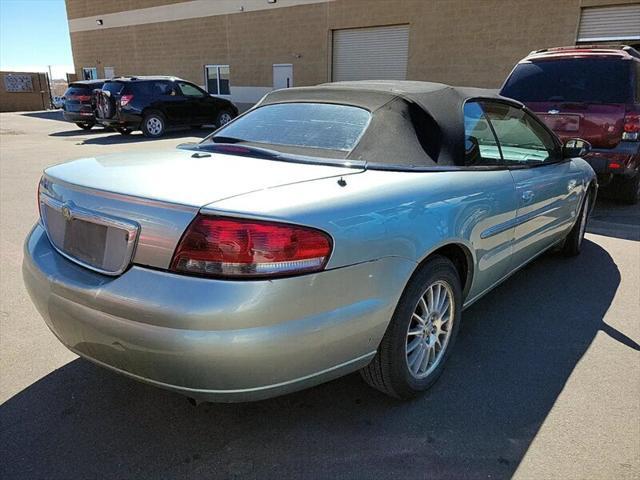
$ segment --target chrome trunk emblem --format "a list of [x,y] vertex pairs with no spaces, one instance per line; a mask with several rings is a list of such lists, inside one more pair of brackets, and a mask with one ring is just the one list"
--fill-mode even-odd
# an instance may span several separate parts
[[66,221],[70,221],[72,219],[73,215],[69,206],[65,204],[64,206],[63,204],[61,211],[62,215]]
[[560,111],[556,109],[552,109],[547,112],[550,114],[559,114],[560,112]]

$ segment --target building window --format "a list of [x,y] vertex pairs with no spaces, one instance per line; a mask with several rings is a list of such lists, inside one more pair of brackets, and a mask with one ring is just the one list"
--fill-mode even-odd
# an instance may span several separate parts
[[105,66],[104,69],[105,74],[104,77],[105,79],[109,79],[115,77],[115,74],[114,67],[109,66]]
[[95,67],[83,67],[82,69],[83,79],[86,80],[91,80],[96,79],[98,78],[97,73],[97,68]]
[[208,92],[215,95],[230,95],[230,83],[229,79],[230,75],[230,69],[228,65],[205,65],[205,84]]

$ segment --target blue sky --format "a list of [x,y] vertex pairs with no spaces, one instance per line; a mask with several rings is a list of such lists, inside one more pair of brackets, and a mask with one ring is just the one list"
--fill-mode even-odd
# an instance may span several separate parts
[[64,78],[66,71],[73,72],[73,64],[65,6],[64,0],[0,0],[0,70],[46,71],[48,65],[52,65],[53,78]]

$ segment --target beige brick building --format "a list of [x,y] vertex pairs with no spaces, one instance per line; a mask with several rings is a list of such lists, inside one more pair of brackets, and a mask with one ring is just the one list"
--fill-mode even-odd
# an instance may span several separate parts
[[78,77],[96,76],[161,74],[178,76],[192,81],[239,104],[252,104],[274,87],[309,85],[341,79],[390,78],[436,81],[453,84],[498,88],[515,62],[534,49],[579,43],[640,43],[640,2],[629,0],[190,0],[66,0],[75,68]]

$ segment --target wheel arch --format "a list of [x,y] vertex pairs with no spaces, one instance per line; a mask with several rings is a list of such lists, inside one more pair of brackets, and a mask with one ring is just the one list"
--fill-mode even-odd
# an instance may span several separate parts
[[165,123],[167,121],[167,117],[166,113],[162,108],[158,108],[158,106],[156,105],[151,105],[144,108],[141,113],[141,123],[143,122],[146,116],[153,113],[163,115],[161,116],[165,119]]
[[450,260],[454,265],[459,275],[462,286],[463,302],[466,298],[471,288],[474,272],[474,257],[469,247],[459,242],[449,242],[435,248],[426,254],[423,259],[419,262],[408,280],[407,285],[409,284],[418,272],[422,269],[427,262],[436,255],[440,255]]

